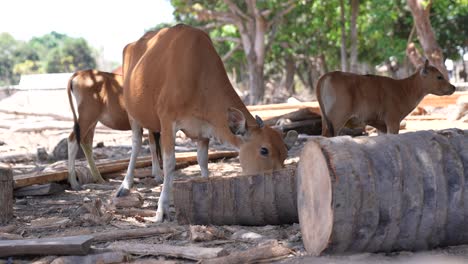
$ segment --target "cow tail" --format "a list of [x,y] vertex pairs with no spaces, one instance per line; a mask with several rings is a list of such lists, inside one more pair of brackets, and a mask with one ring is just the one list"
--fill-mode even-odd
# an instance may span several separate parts
[[72,85],[73,80],[76,76],[76,73],[70,77],[70,78],[68,82],[67,91],[70,106],[73,114],[74,124],[73,131],[74,133],[78,144],[80,144],[81,138],[80,132],[80,128],[74,106],[72,96],[73,83]]
[[[328,135],[335,136],[333,125],[327,116],[325,112],[325,109],[322,101],[321,94],[321,90],[323,86],[323,81],[325,77],[326,76],[322,76],[319,80],[317,84],[316,91],[317,100],[318,100],[321,111],[322,117],[322,132],[323,132],[325,128],[325,125],[328,129]],[[328,136],[326,135],[325,135],[322,133],[322,136]]]

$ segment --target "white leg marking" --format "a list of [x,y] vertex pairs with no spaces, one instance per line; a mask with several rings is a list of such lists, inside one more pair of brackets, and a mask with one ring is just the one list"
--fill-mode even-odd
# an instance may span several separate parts
[[[172,192],[172,186],[176,163],[175,152],[175,129],[173,125],[170,137],[172,142],[162,142],[162,144],[167,144],[172,147],[167,151],[163,151],[163,163],[164,177],[162,190],[159,198],[158,205],[155,218],[156,222],[160,223],[164,220],[164,216],[169,214],[170,196]],[[169,136],[168,134],[164,136]],[[161,133],[165,133],[164,131]]]
[[133,121],[131,121],[132,131],[132,151],[129,164],[126,175],[117,193],[117,197],[126,195],[129,191],[133,184],[134,172],[136,161],[141,148],[142,142],[142,130],[140,126]]
[[208,163],[208,153],[209,139],[201,139],[197,141],[197,160],[201,170],[201,174],[204,178],[209,176]]
[[79,148],[79,146],[76,139],[72,141],[71,142],[68,138],[68,170],[69,174],[68,179],[72,189],[76,189],[79,188],[79,184],[77,180],[75,168],[75,162],[76,158]]

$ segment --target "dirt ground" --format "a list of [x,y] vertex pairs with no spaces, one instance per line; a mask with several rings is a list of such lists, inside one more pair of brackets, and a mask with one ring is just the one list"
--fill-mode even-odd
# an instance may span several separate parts
[[[14,205],[14,219],[8,224],[14,226],[10,233],[20,238],[38,238],[90,234],[102,231],[156,226],[151,217],[142,217],[138,215],[126,216],[118,212],[112,205],[115,192],[123,179],[124,172],[105,175],[107,183],[102,185],[89,185],[81,191],[72,191],[65,181],[61,183],[66,190],[55,195],[16,197]],[[189,226],[180,226],[174,220],[164,225],[180,227],[182,231],[126,241],[153,244],[165,244],[183,246],[222,247],[228,252],[235,252],[277,241],[291,249],[291,253],[287,258],[268,262],[291,263],[468,263],[468,245],[463,245],[423,252],[363,253],[342,256],[328,255],[317,257],[307,256],[302,244],[299,224],[275,226],[250,227],[246,226],[214,226],[220,235],[210,240],[198,242],[192,241]],[[56,117],[6,113],[2,109],[12,109],[13,101],[5,102],[0,101],[0,162],[11,164],[15,175],[42,170],[56,160],[52,154],[55,146],[69,134],[72,126],[69,113],[63,108],[58,111],[43,109],[44,113],[57,113],[64,117],[63,121]],[[127,131],[114,131],[99,125],[94,140],[94,153],[96,160],[107,158],[116,159],[129,157],[131,150],[131,133]],[[161,185],[157,185],[151,177],[150,167],[137,170],[132,194],[140,197],[143,202],[139,209],[156,210]],[[401,133],[419,130],[453,128],[468,129],[468,122],[449,121],[445,118],[452,109],[430,109],[430,114],[439,119],[431,120],[406,120],[406,127]],[[240,172],[238,157],[209,163],[210,175],[221,176],[236,174]],[[167,261],[171,263],[190,263],[195,261],[186,259],[157,256],[134,255],[130,262],[139,263],[151,263],[145,261]],[[293,166],[298,162],[301,149],[309,136],[301,134],[298,142],[290,151],[286,164]],[[192,177],[200,177],[199,165],[193,165],[177,171],[176,180]],[[195,150],[195,145],[180,133],[177,138],[176,145],[179,152]],[[28,263],[40,257],[22,257],[10,259],[15,262],[0,259],[0,263]],[[47,159],[39,161],[36,152],[41,148],[48,153]],[[33,105],[26,109],[21,105],[17,111],[41,113]],[[211,143],[211,149],[227,150],[228,146]],[[145,144],[140,155],[149,155],[149,147]],[[105,248],[109,243],[94,244],[94,248]],[[93,208],[97,208],[97,218],[93,216]]]

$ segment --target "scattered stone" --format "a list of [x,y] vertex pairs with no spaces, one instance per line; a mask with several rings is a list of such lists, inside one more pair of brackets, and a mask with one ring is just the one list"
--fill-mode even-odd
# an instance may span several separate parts
[[41,147],[37,148],[37,157],[38,161],[44,162],[48,160],[49,158],[49,156],[45,148],[44,147]]
[[96,144],[96,148],[101,148],[105,147],[104,142],[99,142]]
[[[63,138],[65,139],[60,140],[58,144],[54,147],[52,154],[53,154],[54,159],[59,160],[67,160],[68,158],[68,142],[67,138]],[[81,147],[80,147],[77,154],[77,159],[80,159],[85,157],[84,152],[83,152]]]
[[264,238],[262,235],[249,231],[241,229],[242,230],[236,231],[236,232],[232,234],[231,239],[238,240],[248,240],[246,241],[258,240]]

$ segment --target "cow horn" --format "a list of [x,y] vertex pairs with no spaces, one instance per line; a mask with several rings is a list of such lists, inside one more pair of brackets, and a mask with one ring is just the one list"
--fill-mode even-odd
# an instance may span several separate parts
[[257,123],[260,128],[263,128],[264,127],[264,123],[262,119],[257,115],[255,117]]

